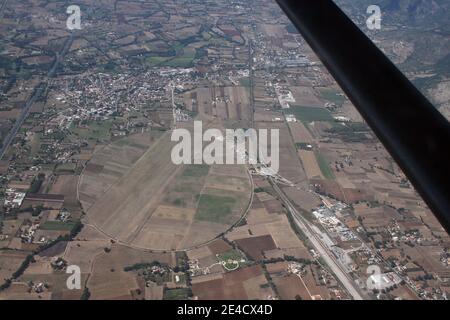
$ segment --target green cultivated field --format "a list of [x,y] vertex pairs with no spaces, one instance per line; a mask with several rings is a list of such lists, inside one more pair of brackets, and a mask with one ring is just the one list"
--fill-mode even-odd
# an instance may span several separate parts
[[329,165],[325,158],[318,152],[315,152],[315,154],[318,164],[323,175],[326,179],[334,179],[335,177],[332,170]]
[[42,230],[63,231],[71,231],[75,224],[74,222],[50,221],[46,221],[46,222],[40,225],[39,228]]
[[243,78],[242,77],[239,81],[241,86],[248,87],[250,87],[250,79],[247,77]]
[[[236,264],[232,262],[229,262],[229,260],[234,261],[238,261],[239,265],[239,267],[243,267],[252,263],[250,262],[243,257],[239,251],[232,249],[222,254],[218,255],[218,259],[220,263],[221,262],[223,261],[227,264],[225,264],[228,269],[234,269],[236,266]],[[242,259],[246,260],[244,261],[246,262],[241,262]]]
[[232,260],[236,260],[241,261],[239,260],[243,259],[242,255],[237,251],[233,249],[232,249],[228,251],[223,253],[223,254],[218,255],[218,258],[222,261]]
[[178,288],[174,289],[165,289],[164,292],[164,300],[185,300],[191,296],[191,292],[189,288]]
[[161,64],[165,62],[171,58],[169,57],[151,56],[146,59],[146,62],[151,66],[156,66]]
[[292,106],[288,111],[289,113],[293,113],[296,117],[298,119],[302,121],[307,123],[315,121],[323,121],[334,122],[334,119],[331,114],[327,109],[319,107],[312,107],[296,106]]
[[100,122],[93,122],[87,125],[86,128],[73,126],[70,130],[71,132],[81,138],[88,140],[110,140],[110,131],[113,123],[112,120],[107,120]]
[[193,58],[185,57],[178,57],[180,58],[175,58],[166,62],[162,64],[164,66],[176,68],[184,68],[191,67],[192,65]]
[[336,104],[338,106],[342,106],[345,101],[345,97],[339,94],[342,93],[338,91],[333,89],[327,89],[323,88],[325,89],[319,89],[319,92],[322,99],[329,101]]
[[209,172],[209,166],[205,165],[187,165],[178,175],[178,176],[172,187],[170,187],[170,191],[165,194],[164,201],[181,208],[197,208],[198,198],[205,182],[205,179]]
[[188,165],[185,169],[182,175],[182,177],[202,177],[208,175],[209,171],[209,166],[207,165]]
[[229,223],[229,217],[232,213],[232,209],[235,203],[236,203],[236,199],[226,196],[220,196],[205,194],[201,194],[196,214],[194,219],[204,221],[222,223]]

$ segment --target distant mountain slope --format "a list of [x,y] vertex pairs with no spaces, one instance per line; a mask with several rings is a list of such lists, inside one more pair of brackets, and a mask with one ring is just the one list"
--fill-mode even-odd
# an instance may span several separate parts
[[[440,94],[437,96],[434,92],[440,92],[450,90],[450,44],[450,0],[334,0],[361,28],[410,78],[438,107],[444,107],[450,109],[450,99],[445,95]],[[369,31],[365,22],[368,17],[367,8],[373,4],[379,5],[382,11],[382,29],[378,31]],[[445,85],[444,89],[437,90]]]
[[407,24],[411,27],[434,28],[444,28],[448,31],[450,31],[450,21],[449,17],[450,9],[450,0],[376,0],[336,0],[335,2],[344,7],[350,9],[354,13],[364,13],[365,9],[370,5],[375,4],[380,6],[387,21],[393,23]]

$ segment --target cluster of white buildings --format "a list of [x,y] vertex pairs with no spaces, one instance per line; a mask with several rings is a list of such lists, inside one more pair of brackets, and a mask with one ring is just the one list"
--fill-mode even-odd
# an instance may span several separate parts
[[20,237],[24,243],[33,243],[36,231],[39,227],[39,224],[34,224],[30,226],[26,226],[24,229],[21,230],[22,232],[20,236]]
[[295,115],[291,114],[286,114],[286,121],[289,122],[297,122],[297,117],[296,119]]
[[164,77],[178,75],[187,75],[193,72],[195,72],[195,69],[191,68],[169,68],[167,69],[162,69],[159,71],[159,75]]
[[304,265],[298,262],[290,262],[288,265],[288,272],[296,275],[300,277],[302,277],[303,274],[305,274]]
[[368,287],[372,288],[373,289],[382,290],[390,288],[401,283],[403,281],[402,280],[397,274],[393,272],[388,272],[390,273],[374,274],[369,277],[367,281]]
[[287,89],[284,89],[277,84],[275,84],[275,91],[282,109],[289,109],[290,107],[289,103],[295,103],[296,101],[291,91]]
[[358,240],[358,237],[344,224],[338,219],[337,215],[347,208],[347,205],[341,202],[337,202],[332,204],[328,201],[323,201],[324,205],[313,211],[313,214],[326,229],[331,233],[338,235],[341,241],[351,241]]
[[243,70],[231,71],[228,74],[228,75],[229,80],[234,84],[232,85],[238,86],[239,84],[239,79],[244,78],[248,78],[249,76],[249,69],[241,69]]
[[18,208],[21,206],[26,194],[25,192],[16,191],[15,189],[8,188],[5,193],[5,197],[4,206],[7,208],[12,208],[10,209]]

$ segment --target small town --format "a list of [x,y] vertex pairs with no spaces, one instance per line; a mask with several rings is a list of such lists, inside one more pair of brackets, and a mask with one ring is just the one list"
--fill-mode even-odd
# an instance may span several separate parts
[[[66,29],[66,1],[0,1],[0,99],[0,300],[404,300],[447,300],[450,292],[450,237],[323,64],[275,2],[259,0],[78,1],[83,13],[81,30]],[[171,162],[171,134],[176,129],[194,130],[195,122],[202,121],[203,128],[279,130],[279,170],[275,172],[263,159],[227,165],[185,164],[178,166]],[[421,83],[432,77],[423,90],[450,120],[449,74],[443,53],[450,54],[448,45],[433,56],[426,47],[428,43],[411,35],[418,26],[396,19],[394,13],[387,30],[374,34],[375,41],[408,77]],[[75,265],[81,269],[81,290],[66,288],[67,267]],[[429,34],[428,23],[424,35],[431,44],[444,42],[445,32]],[[356,4],[342,0],[343,6],[358,21]],[[427,66],[412,67],[409,61],[427,61]]]

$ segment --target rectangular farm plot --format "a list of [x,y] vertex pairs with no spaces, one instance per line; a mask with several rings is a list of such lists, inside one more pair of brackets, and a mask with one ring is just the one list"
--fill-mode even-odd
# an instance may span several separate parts
[[315,153],[315,154],[318,164],[323,175],[326,179],[334,179],[335,177],[333,172],[329,164],[322,154],[318,152]]
[[194,294],[200,300],[223,299],[227,300],[246,299],[262,299],[267,298],[267,293],[262,289],[266,287],[267,281],[260,266],[256,265],[254,266],[246,267],[224,274],[222,278],[193,283],[192,289]]
[[[287,124],[283,123],[275,122],[265,123],[256,123],[257,129],[270,129],[268,130],[279,129],[279,174],[289,180],[295,183],[306,180],[307,177],[303,169],[290,133]],[[268,138],[268,149],[272,150],[271,142]]]
[[264,254],[263,256],[264,251],[275,249],[277,248],[275,243],[270,235],[260,236],[256,237],[240,239],[236,240],[237,245],[251,258],[254,260],[264,260]]
[[248,91],[245,87],[226,87],[225,93],[230,99],[230,103],[227,104],[228,110],[228,119],[242,120],[246,120],[250,119],[251,114],[250,113],[250,107]]
[[191,295],[191,291],[187,288],[175,288],[173,289],[166,289],[164,292],[164,300],[184,300],[188,299]]
[[[200,221],[205,221],[217,223],[228,224],[239,219],[239,214],[242,214],[248,204],[249,198],[250,183],[245,172],[245,166],[239,170],[241,176],[232,176],[211,174],[207,177],[201,194],[198,198],[197,212],[195,216],[195,220]],[[214,166],[213,172],[217,172],[219,166]],[[230,170],[236,170],[236,167],[231,166]],[[222,166],[225,171],[229,166]]]
[[337,105],[338,106],[342,106],[346,100],[346,99],[342,92],[331,88],[323,88],[318,90],[320,94],[320,97],[325,100],[333,103]]
[[298,119],[303,122],[308,122],[306,123],[317,121],[325,121],[334,122],[334,119],[331,114],[327,109],[319,107],[296,106],[293,106],[293,107],[289,109],[289,113],[293,113],[296,117]]
[[311,151],[307,150],[299,150],[298,153],[303,164],[303,166],[307,175],[308,179],[331,179],[329,180],[335,179],[334,174],[330,166],[327,161],[323,156],[323,155],[318,152]]
[[197,112],[201,115],[212,116],[212,96],[211,89],[209,88],[198,88],[197,91],[196,99],[194,103],[197,107]]
[[207,176],[209,172],[210,168],[208,165],[187,165],[182,174],[182,177],[200,177]]
[[204,186],[205,178],[209,171],[209,167],[202,165],[190,165],[183,169],[182,169],[175,179],[170,183],[164,192],[164,202],[171,206],[186,208],[196,208],[198,203],[198,198]]
[[192,221],[193,218],[195,214],[195,209],[180,208],[161,205],[155,210],[155,211],[152,216],[152,218],[171,219],[185,221]]
[[197,211],[195,218],[197,220],[213,222],[226,223],[230,221],[230,217],[232,214],[234,206],[236,202],[236,198],[229,196],[222,196],[206,194],[201,194]]
[[299,150],[298,152],[304,167],[308,179],[317,178],[318,178],[322,179],[323,177],[322,173],[316,159],[315,155],[313,151]]
[[250,120],[251,118],[250,102],[248,90],[244,87],[208,87],[204,88],[198,88],[194,94],[189,94],[188,103],[191,109],[197,109],[198,113],[202,116],[216,117],[222,120]]
[[295,143],[306,143],[311,144],[313,140],[313,137],[312,137],[310,132],[306,129],[305,125],[301,122],[289,122],[289,125],[288,123],[290,129]]
[[0,253],[0,286],[4,283],[6,279],[10,278],[18,269],[28,254],[26,252],[22,252],[6,250],[2,250]]
[[51,230],[64,231],[68,231],[72,230],[75,225],[75,222],[71,222],[53,221],[46,221],[46,222],[40,225],[39,228],[42,230]]
[[288,300],[294,300],[298,299],[307,300],[312,300],[308,290],[305,286],[301,279],[296,275],[289,275],[287,276],[274,276],[273,281],[277,289],[281,299]]
[[212,165],[210,169],[210,174],[212,174],[216,176],[219,175],[238,177],[241,177],[246,176],[246,167],[242,165]]
[[64,195],[64,206],[68,208],[78,207],[77,190],[78,176],[72,175],[62,175],[58,176],[54,184],[52,185],[50,193],[53,194],[60,194]]
[[90,123],[88,127],[72,127],[71,129],[72,133],[81,138],[88,140],[105,140],[110,138],[110,132],[112,125],[112,121],[105,121],[101,123],[97,122]]
[[315,106],[319,106],[323,104],[317,96],[313,87],[307,87],[300,86],[296,87],[290,87],[290,88],[295,99],[298,104],[304,105]]
[[205,187],[219,189],[223,190],[236,191],[238,192],[248,190],[249,186],[248,179],[229,176],[219,175],[210,175],[206,181]]

